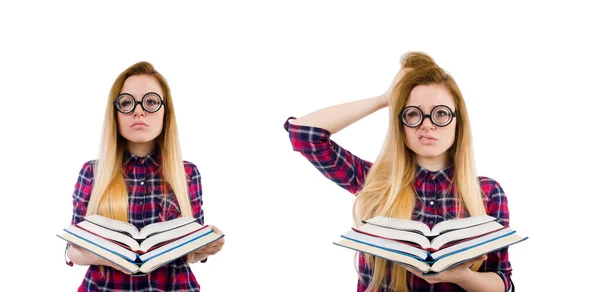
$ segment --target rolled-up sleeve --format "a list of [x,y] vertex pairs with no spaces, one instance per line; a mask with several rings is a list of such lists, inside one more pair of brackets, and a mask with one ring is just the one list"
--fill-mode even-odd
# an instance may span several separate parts
[[288,122],[295,117],[291,117],[284,123],[284,128],[288,131],[293,150],[299,152],[321,172],[326,177],[341,187],[354,194],[358,192],[363,185],[372,163],[359,158],[330,139],[330,133],[326,130],[322,128],[292,124]]

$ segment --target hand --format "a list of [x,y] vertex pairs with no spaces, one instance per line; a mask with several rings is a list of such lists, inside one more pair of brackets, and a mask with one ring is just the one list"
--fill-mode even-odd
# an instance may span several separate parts
[[94,265],[110,267],[129,275],[131,274],[131,272],[93,253],[88,251],[85,249],[74,244],[71,244],[68,251],[69,257],[75,264],[80,265]]
[[393,91],[397,84],[406,73],[414,69],[410,68],[401,68],[397,73],[389,87],[385,93],[377,97],[380,101],[380,102],[386,106],[388,106],[391,99],[391,98]]
[[125,274],[129,275],[133,274],[131,272],[109,261],[104,259],[102,259],[102,262],[98,265],[102,265],[105,266],[110,267]]
[[405,266],[406,270],[410,272],[418,277],[423,279],[429,283],[429,284],[442,283],[444,282],[455,283],[459,282],[466,277],[473,271],[468,268],[477,261],[487,260],[487,255],[483,255],[479,257],[472,260],[451,268],[436,275],[429,276],[423,275],[421,271],[411,268]]
[[[209,256],[215,254],[221,250],[224,244],[224,238],[220,238],[220,239],[209,244],[197,250],[192,253],[192,258],[191,263],[193,263],[204,260],[205,259]],[[215,233],[219,234],[223,234],[217,227],[213,226],[211,226]]]

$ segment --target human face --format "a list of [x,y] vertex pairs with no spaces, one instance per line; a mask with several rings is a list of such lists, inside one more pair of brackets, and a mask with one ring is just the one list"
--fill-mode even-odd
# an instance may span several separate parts
[[[433,168],[440,169],[448,165],[449,161],[448,149],[452,146],[455,140],[456,124],[456,119],[454,119],[447,125],[442,127],[434,125],[430,118],[424,118],[422,123],[418,126],[412,128],[402,124],[405,137],[405,142],[408,148],[412,150],[416,156],[417,163],[423,166],[429,166]],[[425,114],[430,114],[433,108],[440,105],[448,106],[452,112],[455,112],[455,103],[453,98],[449,91],[444,85],[438,84],[416,86],[410,93],[406,106],[413,106],[417,107]]]
[[[135,106],[132,112],[125,114],[117,111],[117,117],[119,130],[119,134],[129,141],[130,146],[140,144],[145,144],[152,143],[157,136],[161,133],[163,128],[164,106],[161,107],[157,112],[151,113],[144,111],[141,104]],[[164,94],[160,85],[154,77],[147,75],[135,75],[127,78],[120,94],[127,93],[133,96],[136,101],[141,101],[144,95],[150,92],[157,93],[160,97],[164,99]]]

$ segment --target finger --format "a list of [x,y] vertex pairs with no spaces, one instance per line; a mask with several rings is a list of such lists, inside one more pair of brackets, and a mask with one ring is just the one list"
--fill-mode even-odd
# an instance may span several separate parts
[[404,267],[405,269],[411,273],[415,275],[420,277],[422,273],[419,271],[415,269],[405,266]]
[[220,229],[215,226],[213,226],[211,225],[212,228],[215,233],[219,234],[223,234]]

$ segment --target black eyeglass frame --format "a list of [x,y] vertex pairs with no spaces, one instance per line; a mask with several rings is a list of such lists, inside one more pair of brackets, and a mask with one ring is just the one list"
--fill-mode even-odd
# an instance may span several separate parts
[[[433,125],[440,127],[444,127],[449,125],[453,120],[456,116],[456,112],[449,107],[445,105],[437,105],[431,110],[430,114],[425,114],[419,107],[413,106],[408,106],[404,108],[398,116],[399,119],[402,123],[404,125],[411,128],[415,128],[421,126],[425,119],[429,118]],[[435,112],[438,108],[444,108],[448,110],[451,114],[451,116],[448,122],[444,124],[440,124],[435,121],[435,119],[431,118],[431,114]],[[407,123],[403,118],[405,113],[411,109],[415,109],[421,113],[421,117],[420,121],[416,124],[412,125]]]
[[[114,107],[120,112],[124,114],[127,114],[133,112],[139,103],[141,105],[143,110],[149,113],[153,113],[157,112],[161,109],[163,105],[166,106],[166,104],[162,98],[158,93],[152,92],[148,92],[143,96],[141,101],[137,101],[131,94],[127,93],[123,93],[118,96],[117,97],[113,103]],[[159,106],[154,110],[150,110],[144,106],[146,100],[150,95],[155,95],[158,97],[159,101]],[[120,100],[125,97],[127,97],[131,98],[134,104],[132,108],[128,111],[122,111],[118,105],[119,100]]]

